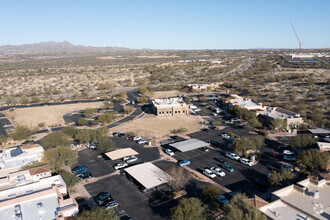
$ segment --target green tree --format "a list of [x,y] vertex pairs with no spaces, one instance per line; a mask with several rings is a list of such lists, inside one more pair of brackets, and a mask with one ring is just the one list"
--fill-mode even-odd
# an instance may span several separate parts
[[108,137],[103,137],[99,140],[99,144],[97,148],[97,149],[105,153],[106,152],[107,152],[111,151],[115,149],[115,145],[114,143],[110,141]]
[[80,125],[87,125],[88,123],[88,121],[84,118],[82,117],[78,119],[77,124]]
[[265,215],[256,208],[245,201],[247,198],[246,196],[240,193],[238,193],[231,199],[230,203],[229,203],[224,206],[225,218],[227,220],[243,220],[241,219],[248,220],[266,220],[267,218]]
[[141,96],[143,97],[138,97],[137,100],[138,103],[148,103],[148,98],[145,96]]
[[285,130],[287,127],[287,122],[283,119],[279,118],[275,118],[277,119],[271,121],[270,128],[270,129],[275,130]]
[[77,176],[73,174],[63,170],[62,169],[59,173],[63,179],[67,186],[69,188],[73,187],[75,184],[79,182],[79,180]]
[[40,98],[37,96],[33,96],[31,99],[31,103],[39,103],[40,102]]
[[93,108],[86,108],[83,113],[83,116],[88,118],[93,116],[97,111],[97,109]]
[[26,126],[21,125],[17,125],[16,127],[15,125],[15,130],[10,132],[9,131],[9,136],[15,140],[21,140],[26,139],[30,136],[35,132],[35,130],[30,128]]
[[26,95],[23,95],[20,100],[20,103],[23,104],[28,104],[29,102],[29,101]]
[[268,182],[272,185],[283,185],[288,183],[294,177],[294,173],[291,171],[287,169],[281,169],[280,171],[272,170],[268,179]]
[[135,108],[131,105],[126,105],[125,107],[124,105],[124,110],[126,114],[130,114],[134,109]]
[[60,131],[61,132],[56,132],[49,134],[40,140],[40,143],[43,147],[47,149],[52,147],[63,146],[69,146],[73,142],[71,138],[67,135]]
[[112,122],[115,116],[113,113],[106,113],[104,114],[103,114],[98,117],[98,121],[101,123],[108,123]]
[[90,141],[91,141],[92,137],[91,136],[91,131],[90,133],[89,129],[79,129],[75,135],[74,138],[80,142],[78,143],[86,143]]
[[43,159],[47,162],[49,166],[57,172],[63,170],[65,167],[66,166],[70,167],[77,162],[77,153],[70,148],[61,146],[59,147],[47,150],[44,152],[44,156]]
[[147,87],[145,86],[139,86],[137,90],[139,94],[145,95],[149,93],[149,91]]
[[212,201],[213,199],[214,201],[217,194],[222,192],[220,188],[218,186],[214,185],[209,185],[205,187],[204,187],[202,191],[203,196],[208,200]]
[[88,210],[84,210],[82,213],[75,217],[76,220],[93,220],[97,219],[102,220],[119,220],[119,219],[115,213],[116,212],[112,209],[97,208],[99,209]]
[[301,169],[301,173],[308,175],[310,175],[311,171],[314,175],[318,174],[320,170],[325,170],[327,166],[329,160],[330,154],[327,152],[320,152],[320,151],[316,149],[312,149],[307,151],[305,150],[300,153],[297,158],[297,163],[298,165]]
[[231,145],[234,149],[235,153],[242,154],[246,155],[248,150],[256,150],[261,147],[264,146],[264,138],[261,136],[255,136],[251,137],[247,137],[239,138],[235,139],[233,143]]
[[127,95],[126,91],[121,91],[117,93],[116,98],[117,100],[121,102],[125,102],[126,98],[127,100]]
[[294,136],[291,141],[291,145],[295,147],[301,148],[305,148],[310,147],[316,143],[316,141],[311,135],[307,134],[299,134],[295,136]]
[[108,109],[113,108],[114,105],[113,102],[109,101],[105,102],[103,102],[103,107],[104,109]]
[[68,127],[64,127],[62,130],[62,133],[67,135],[71,137],[72,139],[77,132],[78,130],[79,129],[75,129],[77,128],[70,126],[66,126]]
[[2,145],[2,143],[6,143],[7,142],[7,138],[4,134],[0,134],[0,145]]
[[234,114],[237,117],[244,120],[248,122],[248,124],[252,127],[259,128],[261,127],[261,123],[258,120],[255,113],[247,109],[243,108],[240,107],[235,105],[235,106],[230,109],[230,112]]
[[171,209],[171,218],[174,220],[197,220],[195,219],[201,220],[205,220],[207,219],[206,214],[207,207],[198,199],[193,197],[191,198],[184,198],[180,200],[179,205]]

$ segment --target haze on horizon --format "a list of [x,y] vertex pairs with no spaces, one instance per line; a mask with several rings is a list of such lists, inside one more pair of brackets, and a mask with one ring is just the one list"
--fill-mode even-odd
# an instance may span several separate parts
[[303,48],[330,48],[330,28],[329,21],[330,1],[320,0],[312,2],[307,0],[277,1],[265,1],[261,0],[247,1],[243,0],[223,1],[210,0],[202,1],[191,1],[183,0],[178,2],[173,0],[163,1],[142,0],[138,1],[130,0],[124,1],[103,1],[99,0],[91,2],[74,0],[69,2],[61,0],[51,2],[38,0],[33,0],[24,2],[16,0],[1,0],[0,27],[1,32],[0,39],[0,45],[17,45],[51,41],[61,42],[68,41],[73,44],[102,47],[107,46],[112,46],[136,49],[148,48],[153,49],[239,49],[262,48],[298,48],[298,43],[290,24],[292,20],[301,41],[304,41]]

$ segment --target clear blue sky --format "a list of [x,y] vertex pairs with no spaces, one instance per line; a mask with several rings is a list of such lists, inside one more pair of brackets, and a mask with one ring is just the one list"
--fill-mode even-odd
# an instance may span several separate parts
[[304,43],[303,48],[330,48],[330,0],[203,0],[104,0],[24,0],[0,0],[0,45],[10,44],[15,45],[48,41],[62,41],[66,40],[74,44],[97,46],[117,46],[140,49],[144,48],[163,49],[236,49],[259,48],[298,48],[298,44],[290,24],[292,20],[299,37]]

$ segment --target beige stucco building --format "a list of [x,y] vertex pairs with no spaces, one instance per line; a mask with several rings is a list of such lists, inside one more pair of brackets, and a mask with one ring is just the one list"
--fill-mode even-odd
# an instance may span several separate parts
[[156,99],[152,101],[153,109],[154,113],[158,116],[165,116],[184,115],[189,115],[189,108],[184,101],[180,98],[171,98],[167,99]]

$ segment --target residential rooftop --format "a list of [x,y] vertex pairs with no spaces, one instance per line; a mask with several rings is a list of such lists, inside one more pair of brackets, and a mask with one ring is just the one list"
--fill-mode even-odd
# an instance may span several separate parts
[[325,220],[330,218],[330,181],[324,179],[317,181],[310,179],[306,179],[301,181],[296,184],[294,184],[273,192],[273,196],[278,199],[271,203],[260,208],[260,210],[272,219],[318,219]]
[[275,119],[279,118],[280,119],[287,119],[296,118],[300,118],[300,115],[296,113],[280,108],[274,107],[267,107],[265,111],[262,114],[270,117]]

